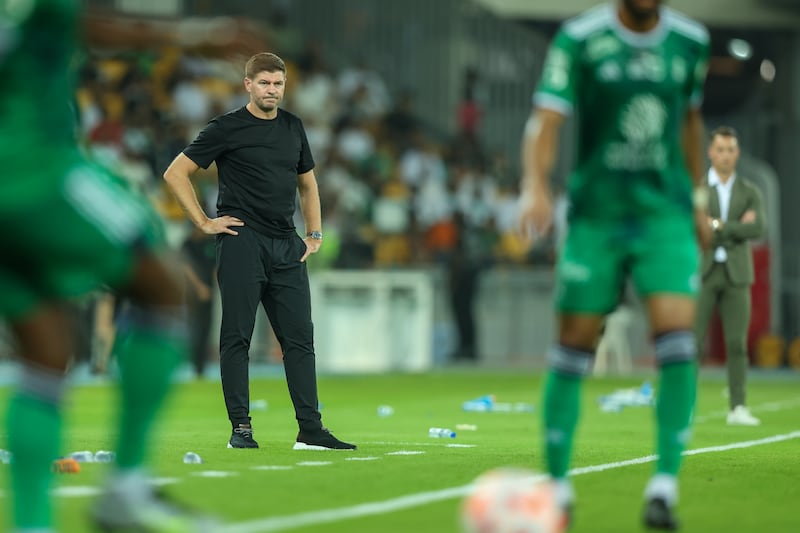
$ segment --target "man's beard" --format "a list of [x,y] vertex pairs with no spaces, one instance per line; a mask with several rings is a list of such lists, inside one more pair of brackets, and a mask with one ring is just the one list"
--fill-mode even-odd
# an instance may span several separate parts
[[642,8],[638,6],[636,0],[623,0],[623,3],[626,9],[635,20],[639,23],[643,23],[647,21],[658,14],[661,2],[656,2],[655,8]]
[[262,101],[256,101],[256,105],[263,111],[267,113],[269,113],[275,110],[278,106],[278,102],[277,99],[274,103],[270,102],[271,103],[265,103]]

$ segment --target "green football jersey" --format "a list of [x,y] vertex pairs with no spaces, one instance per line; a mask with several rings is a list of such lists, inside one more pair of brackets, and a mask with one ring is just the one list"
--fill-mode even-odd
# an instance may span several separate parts
[[60,174],[53,171],[77,154],[75,132],[76,122],[73,104],[75,88],[73,63],[77,46],[77,21],[79,5],[76,0],[0,0],[0,118],[0,160],[3,170],[0,180],[0,190],[5,194],[22,194],[46,187]]
[[551,45],[534,99],[534,105],[568,115],[575,113],[577,140],[576,163],[566,185],[571,201],[570,218],[617,219],[691,211],[691,183],[682,149],[681,133],[685,115],[689,107],[700,107],[709,54],[709,36],[704,26],[668,8],[661,8],[658,26],[646,33],[635,33],[625,28],[618,19],[615,6],[605,5],[588,11],[564,23]]

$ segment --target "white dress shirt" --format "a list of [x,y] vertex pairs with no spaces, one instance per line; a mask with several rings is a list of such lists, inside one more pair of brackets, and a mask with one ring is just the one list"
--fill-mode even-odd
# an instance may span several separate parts
[[[715,169],[711,167],[708,173],[708,183],[710,187],[716,186],[720,209],[720,220],[725,223],[728,219],[728,216],[733,185],[736,177],[735,173],[730,176],[726,183],[722,182]],[[715,262],[723,263],[727,261],[727,254],[725,248],[720,246],[715,249],[714,257]]]

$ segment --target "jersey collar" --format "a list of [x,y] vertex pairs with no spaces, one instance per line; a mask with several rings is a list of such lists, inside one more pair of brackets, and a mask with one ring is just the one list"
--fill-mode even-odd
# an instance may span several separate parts
[[620,20],[617,12],[616,5],[608,3],[607,7],[611,21],[611,26],[613,30],[621,40],[632,46],[641,48],[650,47],[661,43],[665,38],[668,32],[669,22],[669,11],[663,7],[659,8],[659,20],[656,26],[648,32],[642,33],[632,31],[625,27]]

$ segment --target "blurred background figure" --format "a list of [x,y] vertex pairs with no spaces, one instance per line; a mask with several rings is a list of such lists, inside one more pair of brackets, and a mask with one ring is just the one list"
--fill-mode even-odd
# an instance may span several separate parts
[[[70,0],[35,0],[15,10],[8,2],[0,6],[0,116],[0,164],[4,171],[0,184],[0,223],[18,228],[0,237],[5,252],[0,263],[0,315],[10,324],[20,365],[19,375],[7,404],[6,423],[7,446],[11,454],[9,502],[10,528],[15,532],[52,533],[57,525],[51,501],[52,477],[62,464],[55,462],[61,453],[66,370],[75,353],[76,328],[70,317],[70,302],[104,286],[112,287],[130,303],[118,333],[116,353],[119,369],[118,413],[109,431],[116,432],[116,458],[89,513],[94,526],[107,531],[134,530],[163,531],[165,527],[207,532],[212,524],[168,503],[149,483],[149,453],[155,441],[153,428],[171,389],[173,374],[186,356],[186,325],[181,308],[183,296],[167,253],[161,222],[145,198],[83,153],[76,140],[75,113],[70,96],[73,85],[75,56],[81,45],[79,28],[82,6]],[[109,147],[108,165],[123,154],[123,136],[119,115],[108,113],[95,130],[95,140]],[[45,72],[49,82],[38,91],[30,91],[31,79]],[[90,350],[92,343],[82,342],[79,349]]]
[[215,246],[214,239],[194,226],[182,247],[183,257],[183,269],[185,274],[187,315],[189,331],[191,361],[195,375],[199,378],[204,377],[206,366],[210,358],[215,267]]
[[703,253],[702,267],[702,284],[699,298],[696,325],[699,350],[704,351],[706,334],[712,313],[718,311],[722,324],[728,376],[729,408],[727,423],[731,425],[757,426],[761,421],[752,415],[746,405],[746,377],[749,360],[747,352],[747,338],[751,314],[751,286],[755,279],[750,241],[762,238],[765,227],[765,218],[763,198],[759,189],[736,169],[740,153],[737,133],[733,128],[722,126],[711,131],[708,153],[711,164],[708,174],[710,194],[708,226],[713,230],[713,239],[710,248]]
[[646,529],[672,530],[677,528],[678,476],[682,452],[688,441],[696,395],[694,317],[697,288],[698,246],[707,247],[710,237],[707,219],[708,196],[702,166],[703,120],[700,112],[710,52],[709,35],[704,25],[662,7],[659,0],[622,0],[586,11],[564,23],[552,41],[533,99],[534,106],[522,136],[520,233],[535,238],[549,234],[554,217],[551,176],[557,158],[561,127],[573,116],[581,144],[568,179],[569,226],[556,269],[557,338],[549,350],[542,414],[546,435],[545,462],[568,526],[575,498],[569,468],[584,379],[591,371],[604,319],[618,305],[620,289],[628,276],[645,302],[660,378],[656,416],[658,462],[644,492],[643,522]]

